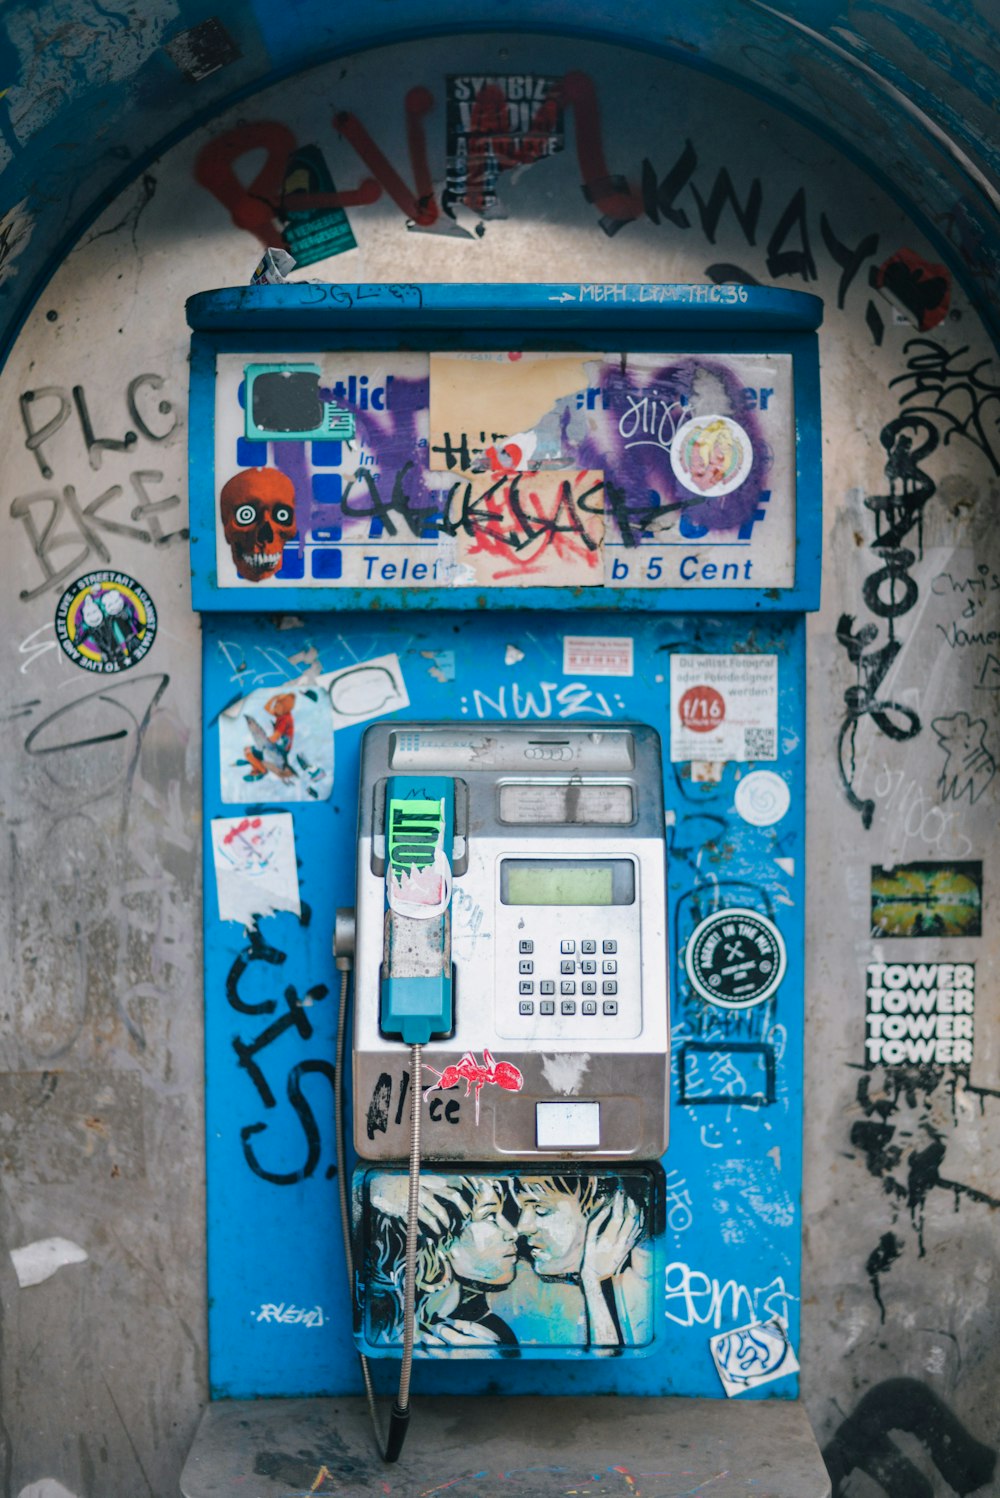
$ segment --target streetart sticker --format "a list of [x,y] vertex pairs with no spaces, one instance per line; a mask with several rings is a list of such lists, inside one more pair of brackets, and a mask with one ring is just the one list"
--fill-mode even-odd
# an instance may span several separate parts
[[744,775],[737,785],[734,796],[735,809],[742,819],[753,826],[764,827],[775,824],[784,817],[790,806],[790,792],[787,782],[774,771],[758,770]]
[[452,888],[450,863],[444,850],[445,822],[445,802],[441,799],[401,797],[391,799],[386,809],[388,832],[388,871],[386,895],[390,908],[399,915],[414,919],[427,920],[442,916],[450,903]]
[[904,938],[978,936],[982,935],[982,863],[970,862],[921,862],[897,865],[889,869],[878,866],[871,867],[871,936],[875,938],[894,937]]
[[257,918],[286,910],[299,917],[301,910],[292,816],[289,812],[251,816],[211,819],[211,833],[220,920],[233,920],[245,925],[255,924]]
[[572,636],[568,635],[563,638],[563,675],[595,675],[632,677],[634,669],[634,643],[631,637]]
[[975,982],[975,965],[971,963],[870,963],[867,970],[866,1063],[891,1066],[948,1065],[969,1065],[973,1058]]
[[564,144],[563,115],[558,78],[519,74],[494,76],[451,75],[446,80],[447,184],[441,200],[445,212],[453,217],[456,206],[462,205],[483,219],[506,217],[498,199],[499,174],[522,168],[560,152]]
[[467,1051],[457,1063],[448,1065],[440,1072],[424,1062],[424,1067],[436,1077],[435,1082],[424,1090],[424,1099],[433,1091],[450,1090],[465,1081],[465,1098],[475,1089],[475,1120],[478,1128],[480,1116],[480,1094],[485,1084],[494,1085],[508,1091],[520,1091],[523,1085],[523,1076],[519,1068],[511,1062],[496,1061],[488,1048],[484,1048],[482,1064],[478,1062],[474,1052]]
[[219,717],[221,798],[226,804],[328,800],[334,780],[333,717],[328,693],[315,682],[298,689],[289,683],[275,691],[260,689],[248,695]]
[[148,592],[128,574],[111,570],[101,570],[84,575],[69,586],[60,597],[55,616],[55,632],[63,651],[80,669],[105,673],[118,673],[136,665],[148,652],[154,641],[157,624],[156,609]]
[[670,761],[753,761],[777,759],[777,717],[778,663],[776,655],[671,655],[670,663]]
[[713,414],[693,419],[679,428],[670,446],[671,467],[675,477],[682,486],[693,493],[713,497],[729,494],[740,486],[749,474],[753,459],[753,448],[749,437],[739,424],[727,416]]
[[733,1010],[745,1010],[765,1001],[776,991],[784,975],[786,964],[785,944],[779,930],[772,921],[752,909],[735,907],[708,916],[697,925],[685,947],[685,968],[692,986],[699,995],[718,1007]]
[[766,1322],[746,1325],[710,1338],[711,1353],[727,1397],[733,1397],[753,1388],[799,1371],[799,1365],[789,1340],[787,1325],[776,1315]]

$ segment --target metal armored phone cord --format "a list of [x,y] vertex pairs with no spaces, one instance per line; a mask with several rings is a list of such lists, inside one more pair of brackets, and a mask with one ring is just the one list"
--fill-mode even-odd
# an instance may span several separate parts
[[[415,1292],[421,1136],[421,1088],[422,1047],[414,1044],[411,1049],[411,1077],[417,1079],[411,1089],[411,1122],[404,1288],[404,1336],[398,1393],[390,1417],[388,1436],[383,1444],[368,1359],[362,1352],[358,1355],[377,1449],[386,1463],[396,1462],[400,1454],[409,1423],[409,1391],[415,1328]],[[335,1135],[338,1165],[338,1195],[351,1307],[354,1301],[355,1277],[347,1187],[344,1118],[343,1077],[346,1063],[347,997],[352,962],[350,956],[338,954],[335,963],[341,974],[336,1047],[337,1063],[335,1071]]]

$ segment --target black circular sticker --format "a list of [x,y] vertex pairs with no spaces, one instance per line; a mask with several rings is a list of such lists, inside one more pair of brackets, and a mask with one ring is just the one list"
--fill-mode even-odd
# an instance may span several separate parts
[[56,635],[63,650],[75,664],[85,670],[106,673],[121,672],[137,664],[151,648],[155,636],[157,621],[155,606],[148,592],[129,575],[112,570],[100,570],[82,576],[67,588],[60,598],[55,615]]
[[690,981],[697,993],[710,1002],[724,1008],[742,1010],[761,1003],[774,993],[784,975],[786,964],[786,950],[780,933],[772,921],[749,908],[730,908],[707,917],[698,924],[688,941],[685,951],[685,967]]

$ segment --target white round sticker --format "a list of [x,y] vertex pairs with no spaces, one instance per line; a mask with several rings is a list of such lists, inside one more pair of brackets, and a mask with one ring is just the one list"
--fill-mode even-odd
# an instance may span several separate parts
[[753,459],[753,447],[747,432],[730,417],[714,414],[694,417],[679,428],[673,440],[670,451],[671,466],[676,479],[685,489],[708,498],[726,495],[740,486],[749,474]]
[[781,820],[789,809],[790,801],[790,792],[787,784],[781,776],[771,770],[757,770],[746,774],[738,783],[735,791],[734,800],[736,810],[743,820],[754,826],[763,827],[772,825]]

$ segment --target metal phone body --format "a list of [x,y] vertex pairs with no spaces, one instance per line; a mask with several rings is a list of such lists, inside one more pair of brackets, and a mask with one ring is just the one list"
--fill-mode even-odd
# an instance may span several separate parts
[[[407,1153],[409,1104],[401,1089],[419,1085],[432,1103],[425,1112],[425,1153],[434,1160],[649,1159],[662,1155],[668,1142],[669,1011],[664,802],[659,735],[646,724],[390,722],[369,727],[362,744],[358,836],[354,1042],[354,1139],[359,1156],[372,1161],[400,1161]],[[450,933],[454,984],[454,1031],[424,1047],[422,1078],[409,1078],[409,1052],[380,1029],[379,998],[385,927],[385,785],[390,776],[453,776],[455,785]]]

